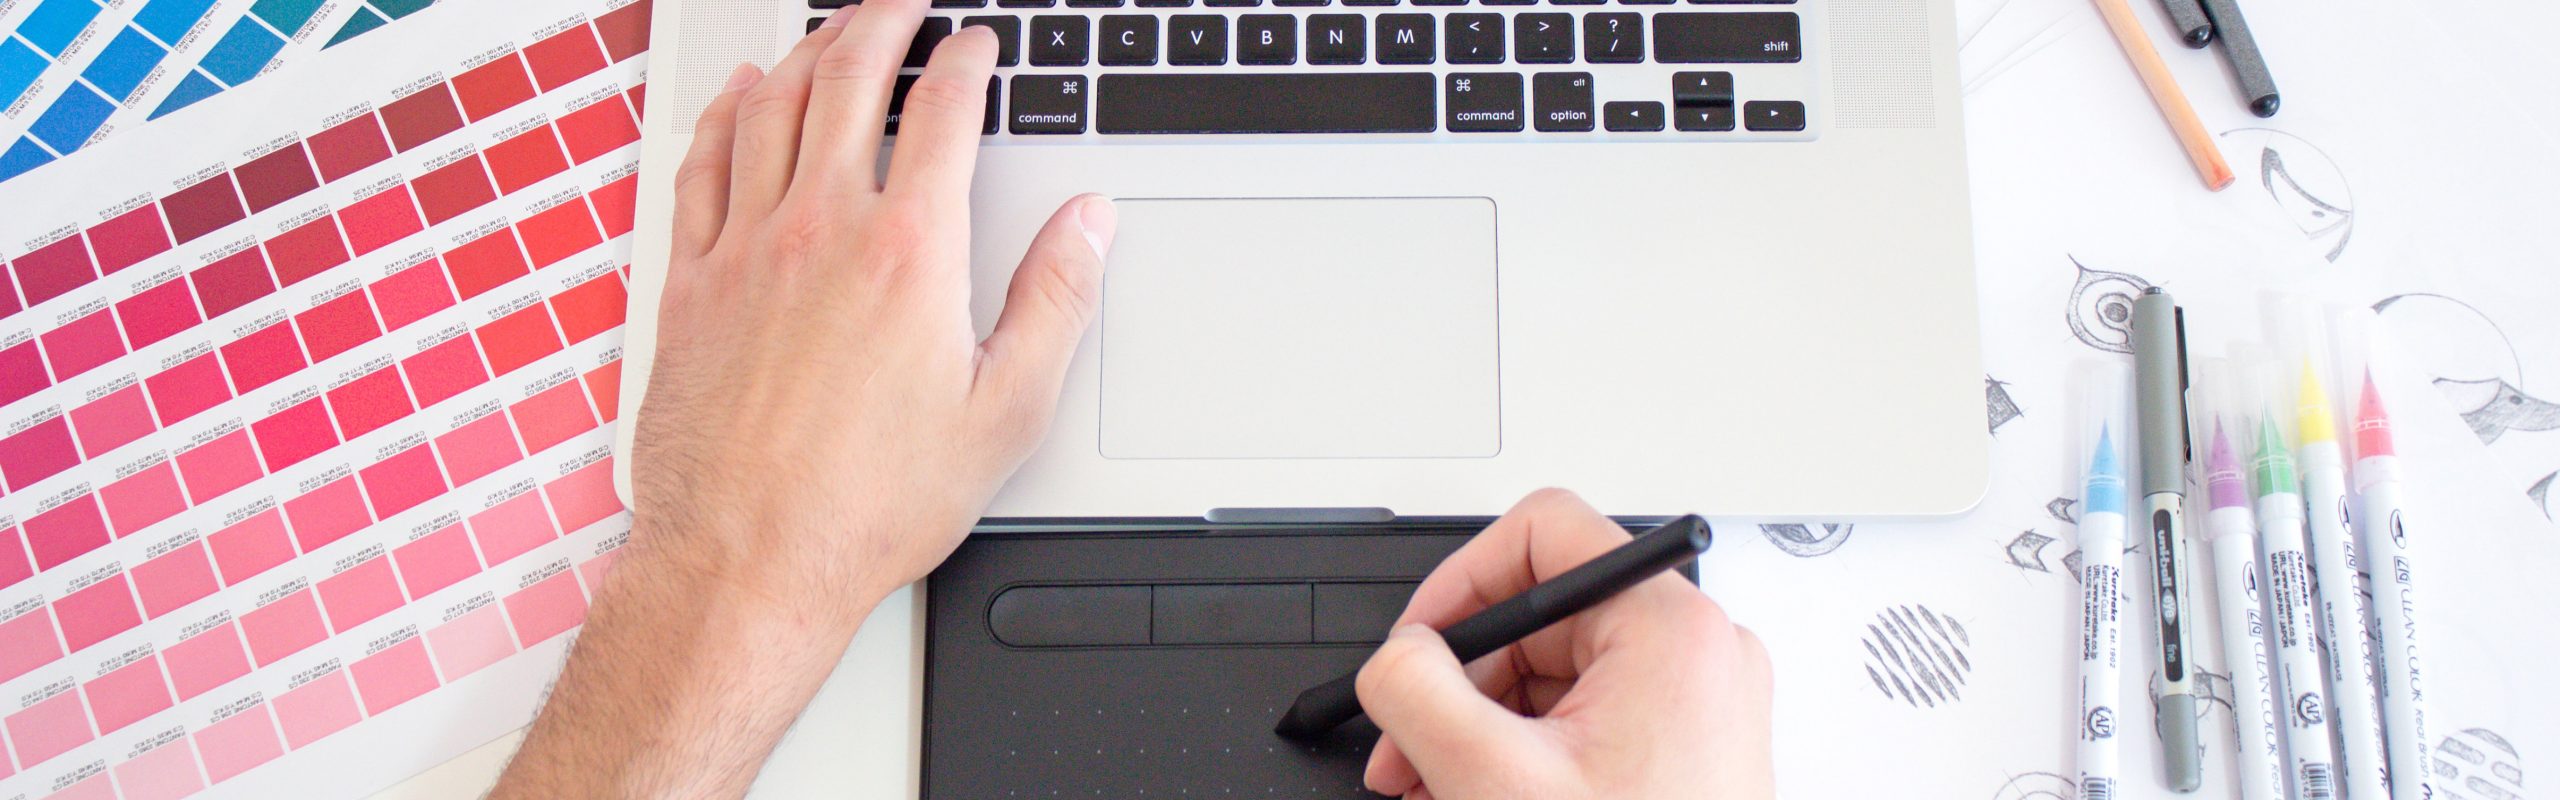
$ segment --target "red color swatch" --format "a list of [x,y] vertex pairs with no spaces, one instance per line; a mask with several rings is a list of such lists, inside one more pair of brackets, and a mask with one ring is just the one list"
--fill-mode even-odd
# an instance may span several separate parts
[[334,632],[343,633],[401,605],[404,600],[394,574],[391,560],[386,557],[376,557],[346,571],[320,581],[318,591]]
[[523,458],[514,434],[503,414],[492,414],[460,426],[436,438],[434,446],[454,485],[459,487]]
[[277,287],[268,269],[263,250],[251,247],[191,272],[189,276],[208,318],[216,317],[273,293]]
[[401,184],[353,203],[337,212],[352,251],[358,255],[371,252],[422,230],[424,226],[407,184]]
[[319,185],[319,180],[301,143],[297,141],[281,149],[243,164],[234,171],[250,213],[257,213],[310,191]]
[[638,140],[640,136],[638,126],[624,104],[607,99],[573,111],[554,122],[562,135],[574,162],[584,163]]
[[651,3],[646,0],[642,0],[605,14],[595,19],[593,24],[612,61],[618,63],[646,50],[649,42]]
[[30,706],[7,717],[5,726],[22,764],[29,768],[90,741],[93,737],[78,692],[66,692]]
[[168,708],[174,703],[156,655],[139,660],[82,685],[81,692],[85,695],[101,733],[111,733],[152,714]]
[[489,377],[473,337],[458,336],[407,358],[400,364],[421,407],[432,406],[466,390],[485,383]]
[[162,653],[179,700],[188,700],[249,673],[248,658],[234,623],[227,623],[171,646]]
[[342,670],[332,672],[314,681],[286,692],[275,699],[275,707],[289,747],[299,750],[358,721],[360,714],[346,674]]
[[353,663],[350,667],[367,715],[375,715],[423,694],[437,686],[435,675],[423,638],[414,637]]
[[93,460],[156,429],[145,400],[142,386],[137,384],[124,388],[72,411],[69,417],[77,432],[82,451]]
[[264,667],[320,641],[327,635],[318,606],[311,591],[306,589],[249,612],[241,617],[240,624],[257,666]]
[[511,51],[495,60],[462,73],[451,81],[466,113],[475,122],[534,97],[535,91],[518,54]]
[[161,617],[213,592],[218,586],[210,559],[201,543],[192,542],[136,567],[132,571],[145,614],[153,618]]
[[612,461],[606,460],[588,466],[546,484],[543,489],[563,533],[572,533],[624,511],[624,507],[614,490]]
[[379,112],[394,147],[397,151],[405,152],[461,127],[463,123],[460,111],[447,84],[440,83],[383,106]]
[[220,783],[281,756],[282,748],[269,707],[262,704],[215,723],[195,733],[193,739],[202,757],[207,777],[214,783]]
[[94,497],[85,495],[28,518],[24,524],[24,533],[37,570],[43,572],[102,546],[108,541],[108,529]]
[[550,298],[559,325],[569,342],[579,342],[623,324],[626,311],[627,294],[618,275],[607,272]]
[[501,229],[445,252],[443,259],[454,286],[462,298],[474,297],[530,272],[512,229]]
[[377,322],[367,292],[355,291],[319,304],[295,317],[294,322],[313,363],[320,362],[379,337],[382,332]]
[[409,597],[421,599],[479,571],[480,565],[463,527],[452,524],[395,549],[393,555]]
[[267,240],[264,244],[268,258],[281,285],[290,286],[348,261],[351,257],[334,218],[324,216]]
[[0,681],[11,680],[31,670],[57,660],[64,654],[57,635],[53,616],[49,609],[40,608],[0,623]]
[[207,540],[225,583],[234,585],[292,559],[297,554],[288,536],[282,514],[279,510],[269,509],[239,523],[212,534]]
[[218,356],[209,353],[189,360],[145,379],[144,385],[148,392],[159,423],[164,426],[186,419],[231,397],[228,383],[222,372]]
[[311,137],[307,142],[325,180],[331,182],[388,158],[391,153],[381,126],[374,114],[364,114]]
[[196,301],[186,280],[171,280],[157,286],[141,291],[115,304],[116,314],[123,327],[129,344],[136,349],[155,343],[201,322]]
[[487,564],[494,566],[557,539],[558,533],[539,493],[528,492],[505,501],[469,517],[468,525]]
[[536,267],[547,266],[602,242],[602,237],[586,204],[581,200],[573,200],[530,216],[517,226],[528,254]]
[[301,462],[339,443],[337,435],[321,398],[313,398],[251,424],[267,471],[271,473]]
[[619,237],[630,232],[634,226],[636,200],[637,176],[633,175],[621,178],[596,189],[588,194],[588,199],[604,229],[607,238]]
[[351,439],[372,431],[408,415],[413,411],[408,392],[396,368],[386,367],[331,390],[326,394],[330,408],[345,436]]
[[618,400],[621,375],[621,361],[617,359],[585,374],[583,380],[604,422],[613,422],[618,415]]
[[495,604],[482,607],[430,630],[428,634],[430,648],[440,669],[449,683],[472,673],[516,652],[499,607]]
[[244,218],[247,213],[236,189],[231,173],[226,172],[197,183],[163,198],[162,206],[174,238],[179,243],[188,242]]
[[240,430],[181,453],[176,458],[191,501],[199,505],[264,475],[258,465],[257,455],[252,445],[248,431]]
[[573,571],[565,571],[507,597],[504,603],[521,645],[528,646],[550,638],[575,627],[582,622],[586,607],[586,600]]
[[528,452],[540,452],[572,437],[596,428],[597,423],[580,384],[576,381],[567,381],[512,405],[508,409]]
[[68,651],[75,652],[139,625],[141,619],[127,575],[120,573],[98,583],[70,593],[54,603],[54,608]]
[[368,287],[385,328],[395,331],[419,319],[453,305],[455,298],[437,261],[431,259],[375,281]]
[[442,473],[429,446],[422,444],[403,451],[359,471],[358,477],[376,513],[383,518],[388,518],[443,493],[447,488]]
[[116,536],[121,538],[174,515],[187,507],[176,473],[170,462],[163,461],[109,485],[100,491]]
[[220,347],[221,356],[237,389],[243,393],[256,389],[307,366],[299,340],[295,337],[289,322],[279,322]]
[[433,170],[415,179],[412,186],[429,225],[440,224],[487,203],[497,197],[480,158],[474,155]]
[[561,349],[563,345],[556,330],[547,305],[537,304],[508,315],[475,330],[483,351],[487,355],[493,374],[503,375]]
[[44,246],[17,258],[12,265],[20,291],[24,294],[27,305],[31,307],[95,281],[99,277],[82,236],[72,235]]
[[126,350],[121,333],[110,310],[101,310],[42,334],[39,338],[48,363],[52,368],[56,380],[67,380],[125,354]]
[[148,204],[87,229],[86,233],[102,274],[111,274],[171,248],[172,244],[158,204]]
[[603,52],[588,25],[576,25],[525,48],[523,52],[542,91],[549,92],[564,84],[602,68],[606,63]]
[[496,180],[501,194],[509,194],[567,169],[569,165],[556,135],[550,126],[543,125],[488,148],[483,154]]
[[302,552],[310,553],[359,530],[373,521],[366,507],[356,480],[352,476],[339,479],[309,493],[285,502],[285,512]]
[[52,476],[78,463],[81,457],[75,446],[66,416],[56,415],[19,433],[0,439],[0,475],[4,475],[10,491],[19,491],[41,480]]

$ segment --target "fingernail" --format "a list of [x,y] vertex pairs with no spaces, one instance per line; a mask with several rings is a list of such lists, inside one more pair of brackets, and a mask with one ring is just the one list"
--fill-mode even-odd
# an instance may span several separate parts
[[820,28],[838,28],[849,22],[854,12],[858,9],[860,5],[856,4],[841,7],[829,15],[827,19],[821,24]]
[[741,62],[734,70],[723,86],[723,93],[732,92],[742,89],[753,83],[761,75],[752,63]]
[[1116,235],[1117,214],[1115,204],[1107,197],[1097,195],[1089,197],[1080,204],[1078,218],[1084,237],[1098,257],[1107,255]]

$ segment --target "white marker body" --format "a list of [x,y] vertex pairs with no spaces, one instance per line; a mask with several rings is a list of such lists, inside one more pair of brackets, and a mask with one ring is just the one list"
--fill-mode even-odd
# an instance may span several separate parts
[[2274,704],[2270,655],[2264,641],[2266,626],[2260,600],[2255,522],[2248,507],[2228,507],[2213,510],[2206,516],[2219,604],[2220,626],[2225,656],[2233,671],[2236,766],[2242,800],[2281,800],[2284,796],[2282,757],[2278,742],[2279,717]]
[[2365,544],[2364,552],[2375,566],[2374,580],[2376,624],[2381,643],[2380,670],[2377,687],[2381,700],[2393,798],[2432,798],[2429,782],[2430,742],[2426,724],[2419,644],[2414,620],[2417,606],[2402,520],[2398,466],[2396,456],[2374,456],[2358,460],[2355,470],[2360,502],[2356,518]]
[[2269,608],[2277,677],[2277,705],[2283,721],[2290,758],[2288,769],[2296,800],[2332,800],[2336,797],[2333,752],[2325,697],[2326,683],[2316,639],[2317,625],[2308,552],[2305,546],[2302,496],[2290,493],[2270,493],[2257,499],[2266,572],[2263,584]]
[[2389,798],[2382,729],[2374,679],[2375,665],[2367,603],[2359,587],[2363,579],[2357,544],[2349,529],[2346,476],[2341,447],[2334,441],[2308,443],[2299,449],[2310,527],[2310,544],[2321,623],[2330,700],[2339,747],[2338,775],[2347,800],[2385,800]]
[[2116,733],[2121,691],[2121,578],[2126,519],[2120,512],[2084,512],[2078,524],[2083,594],[2083,638],[2079,667],[2081,705],[2076,759],[2081,800],[2113,797],[2121,765]]

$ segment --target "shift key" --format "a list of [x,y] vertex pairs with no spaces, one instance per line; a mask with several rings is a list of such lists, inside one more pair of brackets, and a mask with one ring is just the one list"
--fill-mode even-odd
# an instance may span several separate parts
[[1653,14],[1652,43],[1656,60],[1661,63],[1791,63],[1803,60],[1799,18],[1794,12],[1707,13],[1681,12]]

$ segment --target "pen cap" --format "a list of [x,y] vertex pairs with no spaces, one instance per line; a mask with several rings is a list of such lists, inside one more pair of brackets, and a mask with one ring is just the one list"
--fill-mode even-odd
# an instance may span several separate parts
[[2379,322],[2372,309],[2359,306],[2337,306],[2329,316],[2334,345],[2335,383],[2345,390],[2346,404],[2340,406],[2340,414],[2350,431],[2351,459],[2395,454],[2390,418],[2379,397],[2378,386],[2405,377],[2397,371],[2402,362],[2387,356],[2388,347],[2379,342]]
[[2100,509],[2129,515],[2127,476],[2131,474],[2131,452],[2136,433],[2131,426],[2132,383],[2133,371],[2130,365],[2115,359],[2081,358],[2072,365],[2071,386],[2075,397],[2073,429],[2076,433],[2070,474],[2079,477],[2082,513]]
[[2338,440],[2342,430],[2336,410],[2339,406],[2338,380],[2329,345],[2330,339],[2322,312],[2308,297],[2292,294],[2276,294],[2266,298],[2264,317],[2273,354],[2284,374],[2275,388],[2281,393],[2271,399],[2273,409],[2290,413],[2292,441],[2303,444]]
[[2134,300],[2131,335],[2135,358],[2135,391],[2141,481],[2140,490],[2143,495],[2184,492],[2188,431],[2184,396],[2187,389],[2185,343],[2182,314],[2171,297],[2155,286]]
[[[2249,496],[2247,478],[2254,417],[2237,398],[2241,393],[2234,366],[2229,358],[2196,358],[2193,368],[2193,388],[2189,391],[2193,451],[2199,455],[2199,481],[2205,491],[2201,495],[2209,509],[2246,503]],[[2209,536],[2223,531],[2208,525]]]
[[2242,406],[2254,413],[2244,434],[2235,433],[2234,447],[2245,446],[2257,492],[2262,495],[2275,492],[2297,493],[2300,489],[2294,452],[2301,442],[2295,427],[2297,415],[2293,412],[2294,382],[2287,379],[2298,376],[2296,369],[2290,368],[2259,347],[2243,345],[2232,348]]

